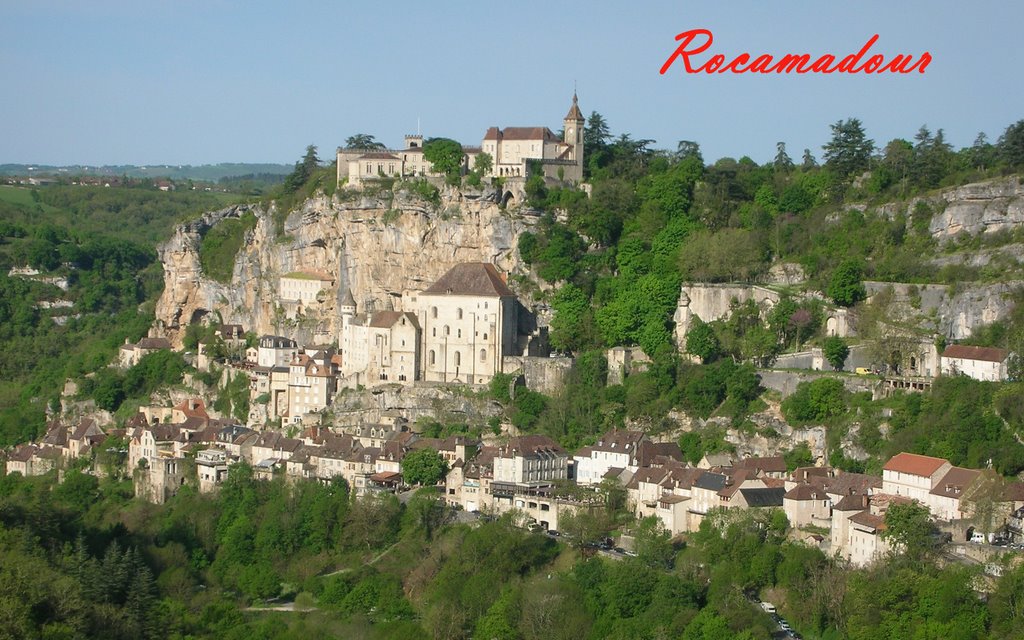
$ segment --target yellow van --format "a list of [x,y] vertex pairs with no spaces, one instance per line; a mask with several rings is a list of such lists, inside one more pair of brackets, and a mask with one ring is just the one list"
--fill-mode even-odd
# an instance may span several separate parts
[[870,369],[869,368],[861,367],[857,367],[854,372],[858,375],[868,375],[872,373]]

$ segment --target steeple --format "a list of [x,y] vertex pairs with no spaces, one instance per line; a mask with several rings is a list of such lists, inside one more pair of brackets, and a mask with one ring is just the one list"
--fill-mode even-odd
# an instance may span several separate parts
[[564,119],[565,123],[572,122],[576,122],[582,124],[584,123],[585,119],[581,111],[578,106],[578,99],[575,91],[574,91],[571,108]]
[[355,315],[356,309],[356,303],[350,288],[348,288],[341,302],[340,309],[342,315]]

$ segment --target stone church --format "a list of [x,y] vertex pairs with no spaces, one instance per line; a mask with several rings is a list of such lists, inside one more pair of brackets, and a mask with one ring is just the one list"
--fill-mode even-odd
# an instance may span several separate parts
[[402,297],[402,311],[381,311],[370,313],[359,313],[351,291],[346,292],[341,307],[342,323],[340,339],[342,385],[371,385],[386,382],[410,383],[416,380],[478,384],[485,384],[502,371],[503,357],[515,354],[520,330],[518,324],[518,300],[494,265],[480,262],[455,265],[426,290],[405,292]]

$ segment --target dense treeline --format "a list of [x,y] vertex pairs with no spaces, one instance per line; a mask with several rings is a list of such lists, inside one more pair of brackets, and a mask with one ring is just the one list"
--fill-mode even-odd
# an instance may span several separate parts
[[[163,286],[162,271],[154,249],[155,240],[165,238],[174,223],[200,209],[214,207],[221,200],[204,193],[167,193],[152,189],[57,186],[31,190],[0,186],[0,441],[1,446],[37,437],[44,423],[47,406],[55,406],[66,379],[83,379],[96,371],[98,376],[85,382],[88,397],[95,397],[104,408],[116,408],[128,395],[144,395],[174,377],[165,370],[161,376],[145,368],[123,375],[105,369],[125,339],[136,340],[145,335],[152,321],[152,305]],[[28,266],[41,272],[38,277],[9,276],[10,268]],[[66,291],[42,278],[66,279]],[[72,307],[44,307],[72,303]]]
[[[62,485],[50,477],[23,479],[17,475],[0,478],[0,601],[4,602],[5,637],[240,638],[366,637],[371,638],[684,638],[689,639],[770,638],[775,626],[751,598],[770,599],[805,637],[830,639],[892,637],[1021,638],[1024,567],[1009,568],[993,584],[986,604],[972,590],[984,580],[966,564],[937,568],[927,533],[911,517],[891,524],[908,545],[906,553],[862,570],[848,570],[814,548],[786,539],[787,521],[781,512],[732,511],[710,516],[686,544],[674,543],[649,520],[636,527],[637,556],[616,561],[594,555],[581,545],[561,543],[511,526],[508,517],[472,526],[453,524],[437,493],[418,493],[405,505],[392,496],[353,500],[344,483],[257,481],[246,466],[235,466],[218,496],[200,495],[187,487],[163,506],[131,501],[129,484],[68,471]],[[262,613],[242,607],[282,596],[297,613]]]

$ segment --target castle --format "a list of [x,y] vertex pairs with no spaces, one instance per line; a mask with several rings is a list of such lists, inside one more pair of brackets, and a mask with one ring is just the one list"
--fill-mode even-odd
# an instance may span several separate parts
[[417,380],[485,384],[502,371],[503,357],[516,354],[519,332],[517,299],[493,264],[484,263],[462,263],[454,266],[426,290],[404,292],[401,299],[402,311],[384,311],[360,313],[350,290],[346,292],[340,308],[342,321],[339,345],[341,356],[340,374],[363,384],[376,384],[384,381],[407,383]]
[[[571,107],[563,120],[564,130],[561,139],[545,126],[493,128],[487,130],[479,147],[463,147],[463,173],[475,168],[477,157],[486,152],[491,158],[491,169],[482,177],[500,177],[525,178],[530,176],[532,168],[539,168],[545,178],[574,183],[582,183],[584,150],[583,137],[585,121],[574,92]],[[363,182],[376,180],[383,177],[394,178],[417,176],[439,176],[424,157],[423,151],[424,137],[418,134],[405,136],[403,150],[354,149],[337,148],[337,180],[352,186],[360,186]]]

